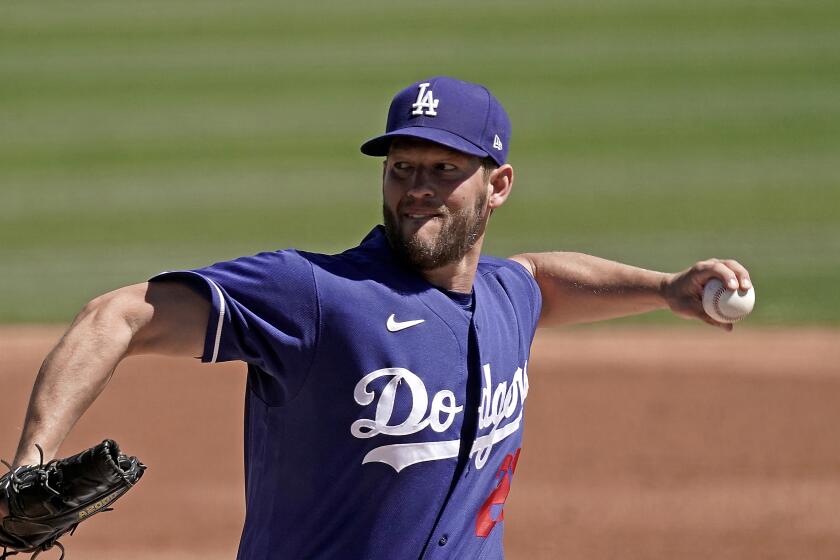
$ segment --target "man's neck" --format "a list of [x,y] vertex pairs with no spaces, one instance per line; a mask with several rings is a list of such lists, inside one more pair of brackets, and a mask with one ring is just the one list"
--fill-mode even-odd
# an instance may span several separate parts
[[438,288],[461,293],[471,293],[481,253],[481,247],[483,243],[483,235],[461,260],[435,269],[420,271],[425,280]]

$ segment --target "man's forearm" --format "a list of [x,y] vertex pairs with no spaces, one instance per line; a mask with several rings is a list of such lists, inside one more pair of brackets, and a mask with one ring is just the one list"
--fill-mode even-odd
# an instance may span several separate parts
[[665,284],[672,275],[631,266],[585,254],[568,252],[520,254],[515,260],[528,262],[543,295],[542,323],[547,324],[565,324],[597,321],[642,313],[668,307],[664,294]]
[[116,366],[126,353],[133,335],[132,327],[113,307],[95,300],[80,313],[68,331],[43,362],[33,388],[21,438],[14,461],[15,465],[36,463],[40,458],[35,443],[42,447],[45,461],[53,458],[70,430],[85,411],[106,386]]

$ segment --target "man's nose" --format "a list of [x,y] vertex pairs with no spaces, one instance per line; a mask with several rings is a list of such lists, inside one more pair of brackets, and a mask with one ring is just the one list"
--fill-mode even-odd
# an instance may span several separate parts
[[407,194],[414,197],[419,198],[430,197],[434,195],[434,186],[430,171],[422,167],[418,167],[412,177]]

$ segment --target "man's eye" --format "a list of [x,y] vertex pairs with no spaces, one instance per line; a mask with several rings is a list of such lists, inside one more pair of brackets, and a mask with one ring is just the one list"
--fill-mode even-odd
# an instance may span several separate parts
[[392,166],[397,170],[406,170],[410,168],[410,164],[406,162],[397,162]]
[[453,171],[457,169],[458,168],[454,165],[449,163],[441,163],[437,166],[439,170],[444,171]]

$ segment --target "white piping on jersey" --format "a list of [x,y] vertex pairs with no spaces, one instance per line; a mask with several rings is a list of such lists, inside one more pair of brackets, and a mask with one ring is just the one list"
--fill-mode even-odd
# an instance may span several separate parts
[[217,293],[220,301],[219,308],[219,313],[212,356],[210,362],[215,363],[218,357],[224,317],[226,312],[225,303],[222,291],[216,283],[208,278],[208,282],[213,286]]

